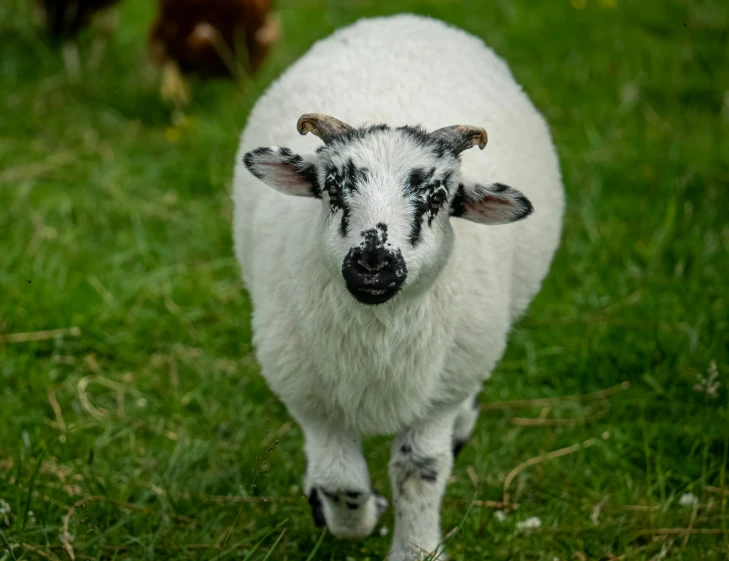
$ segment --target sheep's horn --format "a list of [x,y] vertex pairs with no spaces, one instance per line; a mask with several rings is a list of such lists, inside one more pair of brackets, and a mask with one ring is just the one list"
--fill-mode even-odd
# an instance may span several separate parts
[[483,151],[488,141],[487,131],[484,128],[465,125],[456,125],[438,129],[429,134],[430,136],[437,138],[443,141],[453,149],[457,154],[476,145]]
[[337,137],[349,131],[354,130],[351,126],[331,116],[313,113],[301,115],[297,123],[297,130],[301,135],[305,135],[310,132],[319,137],[327,144]]

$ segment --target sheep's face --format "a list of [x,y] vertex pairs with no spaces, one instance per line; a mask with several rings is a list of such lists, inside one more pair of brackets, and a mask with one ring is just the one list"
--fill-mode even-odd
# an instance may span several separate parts
[[350,294],[361,304],[381,304],[390,300],[400,292],[425,290],[432,283],[446,262],[454,242],[450,217],[461,217],[488,224],[502,224],[526,217],[532,211],[530,202],[515,189],[498,184],[486,185],[465,181],[461,176],[459,155],[447,143],[431,137],[420,128],[376,126],[362,129],[352,129],[328,141],[312,155],[298,155],[286,148],[274,147],[259,148],[246,154],[243,162],[255,176],[276,189],[288,194],[314,197],[321,200],[321,249],[332,274],[342,278]]

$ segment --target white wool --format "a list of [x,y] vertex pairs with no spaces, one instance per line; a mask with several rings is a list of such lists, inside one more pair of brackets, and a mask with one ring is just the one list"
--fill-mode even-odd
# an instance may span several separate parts
[[[391,560],[415,559],[414,547],[432,552],[440,540],[437,511],[451,465],[450,440],[466,440],[478,414],[472,401],[504,352],[509,329],[537,293],[559,243],[564,201],[558,161],[545,121],[515,81],[506,64],[477,38],[436,20],[409,15],[362,20],[317,43],[268,88],[252,110],[240,142],[234,181],[234,246],[253,305],[254,344],[264,377],[305,431],[307,447],[306,489],[369,489],[369,476],[359,448],[359,433],[398,433],[390,466],[396,502],[401,510],[396,519]],[[245,153],[262,146],[283,146],[309,159],[321,142],[315,135],[300,136],[295,125],[302,113],[330,114],[349,124],[423,125],[428,131],[462,123],[486,128],[490,140],[484,152],[474,148],[462,153],[461,177],[485,184],[499,182],[520,190],[534,205],[534,214],[510,225],[487,226],[444,215],[452,227],[453,242],[432,275],[427,274],[429,247],[403,250],[410,271],[421,279],[419,289],[409,288],[381,306],[364,306],[348,293],[341,276],[326,262],[340,257],[344,242],[322,238],[322,200],[281,194],[254,177],[241,162]],[[336,536],[352,537],[371,533],[385,502],[372,497],[348,512],[339,497],[324,493],[323,515]],[[395,146],[388,154],[360,154],[373,167],[397,171],[400,154]],[[430,456],[416,467],[429,477],[413,483],[409,453]],[[384,204],[375,212],[392,218],[392,237],[401,236],[395,210]]]
[[[438,402],[461,400],[478,389],[502,355],[512,320],[520,315],[539,288],[558,244],[563,207],[563,193],[557,159],[546,124],[500,59],[478,39],[435,20],[407,15],[363,20],[319,42],[273,84],[252,109],[238,152],[234,189],[236,251],[254,307],[254,341],[265,379],[288,406],[302,413],[318,411],[367,432],[394,433],[424,415]],[[414,300],[399,298],[373,309],[362,306],[346,293],[340,279],[325,278],[312,257],[320,242],[314,237],[319,201],[279,194],[252,176],[241,162],[244,153],[259,146],[282,145],[300,153],[311,153],[322,143],[312,135],[300,136],[294,127],[300,115],[314,111],[329,114],[350,123],[422,124],[429,130],[462,122],[486,127],[490,141],[484,152],[475,149],[462,153],[463,175],[501,182],[519,188],[534,204],[534,214],[521,222],[499,226],[484,226],[452,218],[457,240],[447,266],[428,294]]]

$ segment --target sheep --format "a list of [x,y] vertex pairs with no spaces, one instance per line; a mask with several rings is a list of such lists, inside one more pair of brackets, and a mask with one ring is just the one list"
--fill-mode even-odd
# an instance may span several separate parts
[[240,140],[233,186],[235,251],[253,306],[253,342],[264,378],[303,430],[307,462],[304,485],[316,524],[340,538],[359,538],[371,534],[388,502],[373,490],[361,446],[362,434],[395,434],[388,468],[396,521],[388,560],[447,559],[441,545],[440,505],[455,456],[467,441],[477,420],[479,391],[504,352],[510,327],[522,315],[540,287],[560,241],[564,199],[559,165],[547,123],[515,81],[507,65],[480,40],[439,20],[405,14],[361,20],[318,42],[266,90],[251,111]]
[[[115,30],[117,17],[114,8],[122,0],[34,0],[33,4],[42,17],[47,34],[53,44],[62,44],[62,57],[67,70],[71,76],[78,76],[81,71],[81,62],[76,41],[80,32],[91,23],[95,15],[103,13],[102,23],[107,40]],[[95,57],[98,58],[104,47],[104,43],[96,41],[94,45],[95,49]]]
[[278,18],[272,12],[272,0],[162,0],[158,0],[158,14],[149,32],[148,48],[152,62],[162,68],[161,98],[180,106],[187,105],[191,99],[190,87],[183,75],[193,73],[205,78],[224,77],[238,77],[240,72],[239,63],[243,63],[246,72],[253,74],[258,72],[280,33]]

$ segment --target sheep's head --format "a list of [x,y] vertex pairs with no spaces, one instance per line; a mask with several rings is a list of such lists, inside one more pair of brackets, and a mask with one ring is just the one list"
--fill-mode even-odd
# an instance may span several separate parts
[[349,291],[355,299],[364,304],[382,304],[402,290],[420,290],[430,285],[447,260],[453,241],[450,216],[485,224],[505,224],[527,217],[532,211],[532,204],[516,189],[497,183],[477,183],[461,176],[460,152],[473,146],[485,147],[487,138],[485,129],[467,126],[448,127],[429,133],[418,127],[391,128],[385,125],[354,128],[332,117],[308,113],[299,119],[298,129],[301,134],[314,133],[325,142],[314,154],[296,154],[287,148],[263,147],[248,152],[244,158],[245,165],[256,177],[283,193],[321,199],[323,234],[322,248],[334,274],[341,274]]

